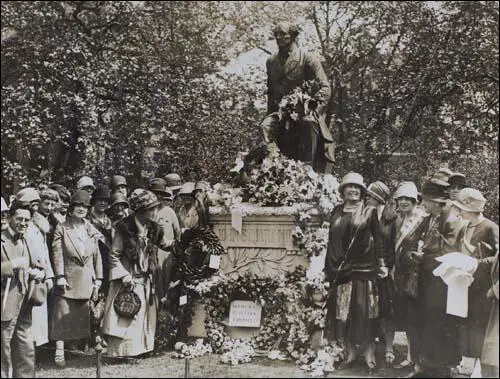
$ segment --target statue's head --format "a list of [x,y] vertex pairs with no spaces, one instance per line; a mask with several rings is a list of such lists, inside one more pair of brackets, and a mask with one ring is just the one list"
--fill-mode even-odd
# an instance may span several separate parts
[[289,22],[284,21],[277,23],[273,30],[273,34],[277,42],[278,46],[282,46],[282,44],[288,44],[296,40],[299,33],[299,29],[297,25],[291,23]]

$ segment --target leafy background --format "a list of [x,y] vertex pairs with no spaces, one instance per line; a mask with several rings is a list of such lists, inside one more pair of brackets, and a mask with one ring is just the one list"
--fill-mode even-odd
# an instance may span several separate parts
[[[177,170],[186,180],[206,179],[213,183],[230,181],[230,169],[239,151],[253,147],[260,137],[259,124],[265,112],[265,57],[277,49],[270,39],[272,24],[281,19],[298,21],[303,31],[299,38],[301,46],[319,55],[334,90],[330,107],[330,126],[338,142],[337,159],[331,170],[338,177],[353,169],[363,174],[367,182],[381,179],[393,189],[400,180],[413,180],[418,184],[437,167],[446,165],[467,175],[471,185],[483,191],[488,201],[487,215],[498,222],[498,20],[499,2],[369,2],[347,1],[279,2],[140,2],[82,1],[25,2],[3,1],[1,5],[2,48],[1,53],[2,195],[11,194],[24,185],[53,181],[73,186],[79,176],[86,173],[101,182],[117,172],[126,175],[134,188],[150,177]],[[234,65],[244,55],[246,63],[235,70]],[[251,64],[255,56],[264,57],[262,62]]]

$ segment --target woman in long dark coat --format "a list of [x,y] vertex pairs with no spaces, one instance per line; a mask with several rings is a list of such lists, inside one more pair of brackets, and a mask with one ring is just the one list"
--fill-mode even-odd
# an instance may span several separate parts
[[64,341],[71,341],[87,339],[91,337],[90,313],[90,299],[97,296],[103,276],[102,263],[97,241],[102,236],[89,221],[85,219],[90,205],[90,195],[85,190],[77,190],[71,199],[67,220],[56,228],[52,245],[54,266],[53,267],[56,280],[53,303],[53,309],[50,314],[49,339],[56,341],[55,363],[60,366],[64,365]]
[[407,336],[408,344],[407,358],[398,364],[395,368],[405,368],[414,365],[413,356],[419,357],[419,326],[418,322],[419,312],[417,300],[418,296],[416,285],[418,280],[418,266],[409,258],[410,252],[419,250],[419,241],[424,230],[425,213],[417,206],[418,198],[418,190],[413,182],[401,182],[394,195],[397,204],[398,214],[396,225],[395,262],[393,274],[395,286],[394,301],[394,315],[391,340],[394,340],[394,331],[405,331]]
[[389,202],[391,193],[388,187],[382,181],[376,181],[368,186],[366,198],[366,205],[375,207],[377,211],[378,231],[385,258],[385,266],[387,266],[387,272],[382,273],[378,273],[377,281],[379,293],[380,321],[381,330],[384,337],[385,345],[385,360],[387,365],[392,365],[395,359],[393,347],[394,333],[392,330],[392,321],[394,317],[394,285],[392,276],[388,273],[392,271],[394,264],[394,254],[396,235],[396,214],[393,205]]
[[331,288],[327,302],[328,310],[325,330],[327,339],[331,341],[345,342],[348,354],[346,365],[350,366],[356,362],[357,358],[356,345],[364,345],[366,366],[370,372],[376,367],[375,350],[375,336],[379,314],[379,309],[376,280],[378,271],[388,271],[385,266],[383,252],[376,232],[378,224],[376,208],[364,205],[362,200],[366,191],[362,176],[356,173],[350,173],[345,175],[339,187],[339,193],[344,197],[344,203],[334,209],[331,220],[328,246],[325,261],[325,272],[327,279],[331,284]]
[[420,270],[418,286],[418,308],[421,315],[419,356],[413,358],[417,360],[414,371],[411,376],[431,375],[435,377],[445,377],[450,375],[450,370],[458,364],[460,360],[459,326],[461,322],[460,318],[446,313],[447,299],[447,286],[441,278],[434,275],[433,271],[441,264],[435,259],[441,256],[458,250],[464,223],[448,221],[446,208],[447,199],[446,188],[431,181],[426,181],[422,188],[423,206],[430,215],[426,218],[422,241],[422,251],[411,251],[408,257],[419,263]]

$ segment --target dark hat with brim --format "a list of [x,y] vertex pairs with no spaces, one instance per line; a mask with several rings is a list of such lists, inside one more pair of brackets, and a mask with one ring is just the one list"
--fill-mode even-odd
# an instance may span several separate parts
[[383,204],[387,203],[386,202],[390,197],[390,191],[388,187],[384,183],[380,181],[376,181],[376,182],[370,184],[367,189],[367,195],[369,195],[376,199],[379,203]]
[[121,193],[117,192],[115,192],[111,197],[111,207],[118,204],[122,204],[126,205],[127,208],[129,208],[129,204],[126,197]]
[[111,197],[111,191],[109,187],[105,186],[97,188],[94,192],[93,192],[91,197],[92,199],[92,203],[93,203],[97,200],[106,200],[110,201]]
[[423,199],[426,199],[441,203],[447,203],[447,196],[446,187],[436,183],[432,179],[425,181],[422,187],[421,192]]
[[452,174],[448,180],[448,183],[451,185],[459,185],[465,188],[466,187],[467,187],[466,177],[464,174],[457,172],[456,172]]
[[160,178],[153,178],[149,183],[148,189],[154,193],[155,193],[161,196],[171,196],[171,192],[167,189],[166,182],[164,179]]
[[91,207],[91,197],[90,195],[87,191],[80,189],[74,193],[70,200],[70,206],[75,205],[83,205],[87,207]]

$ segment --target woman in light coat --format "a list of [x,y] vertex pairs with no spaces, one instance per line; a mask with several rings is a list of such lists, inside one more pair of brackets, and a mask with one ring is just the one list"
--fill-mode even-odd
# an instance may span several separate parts
[[[146,190],[136,190],[129,200],[130,206],[134,213],[126,217],[115,225],[116,232],[113,238],[112,247],[110,255],[110,285],[105,307],[102,332],[106,335],[109,356],[136,356],[151,352],[154,348],[154,340],[156,328],[158,301],[155,285],[157,281],[156,275],[160,272],[158,265],[158,249],[168,250],[174,242],[165,240],[163,230],[155,221],[160,203],[156,195]],[[115,299],[122,289],[130,289],[137,295],[141,302],[140,309],[134,317],[125,317],[117,313],[114,307]]]
[[56,279],[54,293],[53,310],[50,317],[49,334],[50,339],[56,341],[55,364],[61,366],[65,365],[64,354],[64,341],[79,341],[90,338],[91,334],[90,317],[90,299],[97,296],[103,276],[102,263],[97,241],[102,237],[95,227],[86,218],[90,204],[90,195],[85,190],[77,190],[71,199],[67,220],[56,227],[52,247],[53,251],[54,271]]

